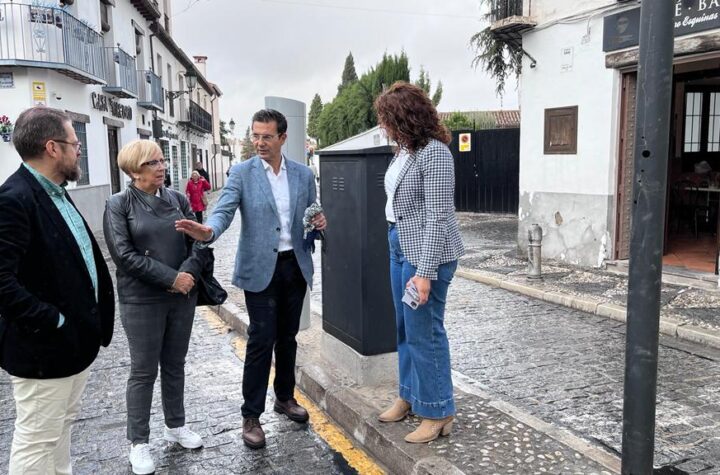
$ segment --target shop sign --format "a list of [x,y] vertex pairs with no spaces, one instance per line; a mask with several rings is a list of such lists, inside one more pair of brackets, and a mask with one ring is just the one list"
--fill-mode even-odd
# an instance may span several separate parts
[[[674,33],[675,37],[683,36],[708,30],[720,28],[720,0],[676,0],[674,10]],[[640,9],[639,7],[604,17],[603,50],[607,52],[637,46],[639,42],[640,16]]]
[[94,109],[104,112],[108,112],[113,116],[121,119],[130,120],[132,119],[132,108],[124,105],[120,103],[114,98],[93,92],[91,95],[91,102]]

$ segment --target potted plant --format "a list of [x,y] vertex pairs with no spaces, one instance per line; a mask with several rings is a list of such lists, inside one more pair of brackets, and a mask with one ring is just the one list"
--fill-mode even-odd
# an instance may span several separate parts
[[13,124],[10,120],[5,114],[0,117],[0,135],[4,142],[10,142],[11,135],[13,130]]

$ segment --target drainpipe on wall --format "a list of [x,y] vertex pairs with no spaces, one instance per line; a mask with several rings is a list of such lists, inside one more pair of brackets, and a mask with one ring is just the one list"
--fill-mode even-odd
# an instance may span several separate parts
[[[214,129],[215,125],[215,116],[214,101],[218,99],[217,95],[213,94],[210,100],[211,106],[211,115],[212,119],[213,129],[211,133],[212,137],[213,165],[213,182],[217,181],[216,165],[217,161],[216,156],[217,155]],[[223,187],[225,183],[225,177],[221,169],[221,174],[220,172]],[[220,162],[222,165],[222,155],[221,153]],[[213,187],[216,184],[213,183]]]

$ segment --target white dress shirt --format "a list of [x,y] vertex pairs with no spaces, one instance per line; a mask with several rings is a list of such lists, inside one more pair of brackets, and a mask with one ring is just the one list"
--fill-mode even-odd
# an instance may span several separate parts
[[394,223],[396,220],[393,209],[393,201],[394,195],[397,185],[397,180],[408,153],[401,149],[393,162],[386,172],[384,182],[387,199],[385,210],[386,218],[388,222]]
[[271,165],[265,160],[261,160],[271,187],[280,219],[281,228],[278,252],[293,250],[292,239],[290,229],[290,197],[286,163],[283,155],[281,162],[279,173],[276,175],[273,170]]

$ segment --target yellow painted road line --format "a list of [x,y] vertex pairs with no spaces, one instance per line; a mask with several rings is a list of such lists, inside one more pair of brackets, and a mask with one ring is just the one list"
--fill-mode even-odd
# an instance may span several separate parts
[[[299,404],[307,409],[310,416],[310,424],[315,432],[334,450],[343,456],[347,463],[361,475],[383,475],[387,472],[382,469],[361,449],[355,446],[351,440],[344,434],[340,428],[329,419],[323,411],[301,392],[296,389],[295,396]],[[214,312],[206,308],[199,308],[198,311],[218,333],[227,333],[230,329]],[[237,357],[243,361],[246,348],[246,341],[244,337],[239,336],[232,339],[232,346]],[[275,374],[273,365],[269,380],[273,382]]]

